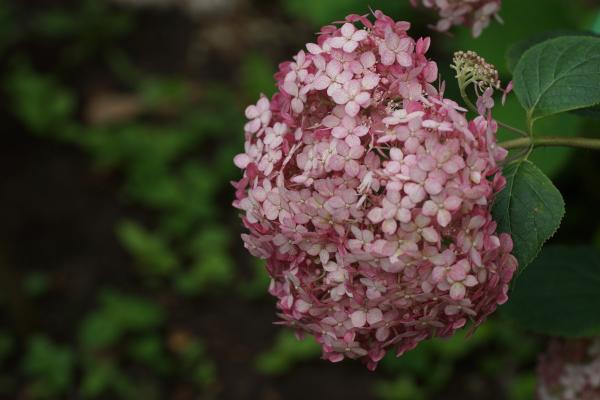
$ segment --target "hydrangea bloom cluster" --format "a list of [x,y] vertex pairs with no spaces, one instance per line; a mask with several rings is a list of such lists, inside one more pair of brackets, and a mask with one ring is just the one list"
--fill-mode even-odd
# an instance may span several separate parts
[[410,0],[415,7],[420,3],[425,7],[433,9],[438,12],[440,19],[434,27],[440,31],[448,31],[452,26],[461,25],[465,25],[471,27],[473,36],[476,37],[480,36],[482,32],[489,24],[492,17],[501,21],[498,13],[501,7],[501,0]]
[[496,146],[496,124],[489,116],[468,121],[462,108],[433,86],[439,73],[436,64],[425,56],[431,41],[427,38],[414,39],[407,34],[409,22],[396,22],[377,10],[372,23],[366,16],[350,15],[337,26],[324,26],[316,43],[310,43],[290,61],[282,63],[276,77],[279,90],[270,100],[264,97],[246,109],[245,152],[236,156],[233,162],[243,170],[243,178],[234,184],[236,191],[234,206],[243,211],[242,220],[249,232],[241,236],[252,255],[266,259],[271,278],[270,293],[277,297],[282,323],[315,336],[322,346],[324,358],[334,362],[347,358],[362,360],[372,369],[391,347],[400,355],[429,337],[448,337],[471,320],[477,325],[501,303],[507,301],[507,289],[517,265],[509,235],[496,233],[496,224],[489,213],[492,198],[506,184],[496,163],[506,157],[506,151]]
[[600,339],[590,340],[553,340],[547,352],[541,356],[538,368],[538,387],[537,394],[538,400],[595,400],[600,398]]

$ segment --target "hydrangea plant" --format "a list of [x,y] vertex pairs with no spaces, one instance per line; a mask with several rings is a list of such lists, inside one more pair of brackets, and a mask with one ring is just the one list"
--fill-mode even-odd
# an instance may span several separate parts
[[[600,39],[587,35],[558,37],[523,47],[511,82],[503,86],[494,67],[472,51],[457,52],[452,62],[462,99],[448,99],[435,62],[427,56],[431,39],[411,37],[409,22],[394,20],[377,10],[370,15],[353,15],[321,29],[314,43],[309,43],[289,61],[281,63],[275,77],[278,90],[270,99],[264,96],[246,109],[245,148],[233,161],[242,171],[242,178],[234,184],[236,193],[233,205],[240,210],[246,232],[241,236],[250,254],[265,259],[271,279],[270,293],[276,297],[281,324],[314,336],[322,348],[323,358],[335,362],[348,358],[360,360],[373,370],[389,349],[399,356],[431,337],[447,337],[470,323],[472,330],[509,298],[509,286],[515,275],[535,259],[546,240],[557,230],[564,213],[564,203],[558,190],[528,158],[534,147],[560,145],[600,149],[600,139],[534,136],[534,121],[549,115],[581,109],[593,114],[600,100]],[[423,5],[440,11],[439,31],[460,24],[470,25],[477,36],[499,10],[501,1],[423,1]],[[493,119],[497,93],[504,99],[513,90],[528,115],[526,132]],[[500,126],[519,137],[499,144],[495,138]],[[516,284],[517,298],[526,301]]]

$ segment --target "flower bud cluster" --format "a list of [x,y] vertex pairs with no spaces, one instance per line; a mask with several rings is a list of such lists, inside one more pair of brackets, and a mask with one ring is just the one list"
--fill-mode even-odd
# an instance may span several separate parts
[[456,71],[458,80],[467,84],[473,83],[476,88],[481,91],[485,90],[486,88],[501,89],[501,83],[499,78],[499,74],[494,65],[490,64],[482,57],[473,51],[459,51],[454,53],[453,63],[450,67]]
[[448,337],[470,320],[477,326],[507,298],[507,288],[517,266],[510,235],[497,233],[490,209],[494,196],[506,185],[497,163],[506,157],[506,151],[496,146],[496,123],[488,117],[467,121],[464,110],[434,86],[438,76],[437,64],[426,57],[431,41],[427,38],[414,39],[408,35],[409,22],[396,22],[377,10],[372,21],[365,16],[351,15],[338,25],[322,27],[316,43],[309,43],[289,61],[282,63],[276,76],[278,91],[270,100],[264,96],[246,109],[245,151],[235,157],[234,162],[243,172],[242,180],[234,183],[236,191],[235,207],[242,211],[242,221],[248,232],[241,236],[252,255],[266,259],[271,280],[270,293],[276,297],[282,323],[315,336],[323,350],[323,358],[335,362],[347,358],[360,359],[373,369],[388,349],[394,348],[398,356],[429,337]]

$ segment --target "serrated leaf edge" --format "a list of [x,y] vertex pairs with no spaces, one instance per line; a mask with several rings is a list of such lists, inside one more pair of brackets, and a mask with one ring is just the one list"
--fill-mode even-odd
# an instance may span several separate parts
[[[560,227],[566,213],[565,203],[561,193],[558,190],[561,200],[561,214],[557,226],[551,234],[546,239],[542,240],[534,254],[527,263],[521,265],[521,260],[519,260],[518,275],[538,257],[545,243],[547,243],[556,233]],[[538,171],[556,188],[551,181],[535,164],[528,160],[522,160],[511,175],[510,186],[506,210],[505,214],[508,215],[508,233],[513,237],[512,225],[510,215],[510,206],[512,197],[512,193],[515,179],[514,179],[522,165],[525,163],[529,164]],[[508,175],[504,175],[508,182],[509,180]],[[504,189],[505,191],[508,187]]]
[[[557,41],[566,38],[596,38],[600,39],[596,36],[592,35],[585,35],[579,36],[567,35],[553,38],[543,41],[532,46],[522,53],[521,57],[516,64],[513,71],[513,77],[516,86],[516,76],[520,70],[519,66],[521,65],[522,61],[526,56],[530,52],[536,48],[540,46],[544,45],[552,41]],[[600,105],[600,102],[595,102],[590,104],[565,109],[540,116],[532,117],[532,121],[558,114],[578,110],[585,109],[599,105]],[[519,102],[523,108],[528,114],[532,114],[539,100],[529,109],[525,107],[517,95]],[[530,101],[529,93],[527,93],[527,99]]]

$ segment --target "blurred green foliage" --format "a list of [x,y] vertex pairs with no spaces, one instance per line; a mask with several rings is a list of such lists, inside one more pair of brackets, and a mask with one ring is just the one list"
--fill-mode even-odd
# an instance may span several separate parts
[[[382,361],[382,369],[398,376],[395,380],[382,382],[375,388],[382,398],[388,400],[408,400],[416,398],[426,399],[441,394],[452,379],[456,379],[459,364],[467,360],[472,370],[477,371],[479,376],[493,381],[516,362],[518,367],[525,367],[541,348],[537,339],[525,335],[515,330],[513,325],[500,318],[493,318],[477,329],[471,337],[465,331],[447,339],[436,339],[420,343],[418,351],[411,351],[397,358],[390,352]],[[533,387],[518,386],[517,394],[529,388],[528,397],[533,398]],[[479,355],[474,360],[471,356],[475,354]],[[512,397],[511,400],[516,400],[520,397]]]
[[102,349],[114,345],[127,334],[132,333],[142,334],[156,328],[164,319],[164,311],[151,301],[137,298],[110,291],[106,291],[100,297],[99,308],[90,314],[83,320],[79,337],[82,348],[92,350]]
[[46,338],[42,336],[34,336],[29,340],[27,353],[24,356],[22,364],[25,375],[31,379],[29,387],[29,394],[34,398],[44,398],[51,399],[67,392],[73,380],[74,354],[68,349],[55,344],[51,342]]
[[251,265],[252,269],[250,277],[243,279],[240,283],[238,289],[241,295],[250,300],[263,298],[269,287],[270,279],[265,266],[265,261],[260,259],[254,259]]
[[151,276],[157,275],[162,276],[172,273],[177,268],[177,259],[163,239],[159,236],[148,231],[137,223],[133,221],[123,221],[117,227],[117,234],[122,244],[133,257],[139,265],[143,272]]
[[11,73],[6,77],[5,84],[6,89],[13,102],[12,106],[15,113],[28,129],[37,134],[64,138],[72,128],[74,114],[77,101],[69,90],[61,86],[55,77],[38,73],[33,70],[31,66],[23,62],[16,62]]
[[281,375],[289,372],[294,365],[299,362],[315,359],[321,352],[320,346],[316,342],[313,337],[307,337],[300,340],[291,332],[286,330],[281,332],[276,339],[272,348],[258,357],[256,361],[256,366],[260,372],[270,375]]
[[369,12],[369,8],[374,9],[380,9],[389,15],[393,15],[400,19],[404,19],[407,14],[414,16],[415,12],[411,7],[409,1],[384,0],[380,0],[370,5],[362,0],[336,1],[304,0],[284,0],[284,7],[291,16],[307,18],[315,27],[329,24],[333,22],[342,20],[346,15],[353,14],[365,14]]
[[[191,93],[189,84],[182,79],[145,74],[135,68],[120,49],[119,42],[133,27],[132,16],[98,1],[86,0],[73,9],[52,8],[33,15],[31,24],[23,33],[29,41],[41,36],[60,47],[54,71],[41,72],[36,69],[26,53],[15,52],[2,79],[4,91],[10,100],[10,109],[27,130],[34,134],[81,148],[91,156],[98,170],[121,175],[125,201],[150,209],[155,216],[153,225],[133,218],[122,220],[115,227],[115,233],[123,248],[129,253],[139,275],[152,289],[173,290],[178,294],[196,296],[230,284],[234,277],[230,231],[222,226],[228,216],[222,214],[218,198],[235,174],[230,161],[243,140],[238,131],[242,124],[240,108],[229,89],[220,85],[204,88],[200,96]],[[167,347],[166,312],[153,296],[134,296],[103,288],[98,297],[97,309],[87,312],[76,329],[78,340],[69,347],[57,345],[44,335],[33,336],[25,345],[27,351],[22,360],[22,371],[28,378],[27,393],[32,399],[60,398],[76,390],[82,398],[159,399],[165,377],[171,377],[193,386],[201,393],[209,393],[217,380],[215,364],[208,358],[200,338],[191,337],[176,349]],[[83,67],[90,59],[99,57],[113,71],[117,80],[135,94],[141,113],[124,121],[88,125],[80,119],[82,103],[78,93],[70,86],[68,71]],[[17,40],[8,5],[3,2],[0,6],[0,21],[8,21],[0,27],[0,52]],[[26,293],[35,299],[47,292],[52,283],[43,272],[28,275],[23,284]],[[247,82],[266,65],[263,58],[255,57],[248,65]],[[0,337],[0,362],[12,352],[12,340],[7,334]],[[0,377],[0,393],[10,393],[14,388],[2,373]],[[72,386],[76,367],[80,371],[81,381],[76,388]],[[169,116],[158,123],[147,117],[165,113]],[[142,375],[131,371],[132,364],[146,369]]]

